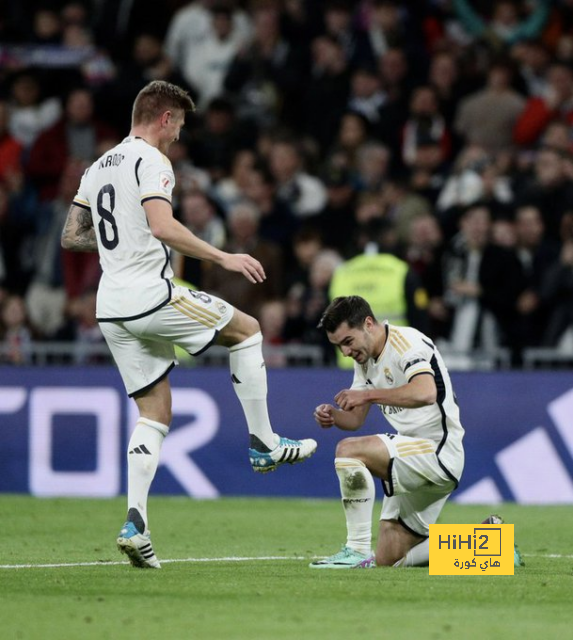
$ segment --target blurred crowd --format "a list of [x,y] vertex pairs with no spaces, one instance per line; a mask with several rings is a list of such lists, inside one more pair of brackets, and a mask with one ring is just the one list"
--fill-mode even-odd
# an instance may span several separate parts
[[173,255],[175,275],[196,288],[213,292],[259,318],[268,345],[307,344],[323,346],[326,363],[336,358],[316,325],[331,296],[357,293],[369,298],[376,313],[394,323],[415,325],[456,353],[507,348],[516,367],[529,346],[573,350],[573,0],[429,0],[425,1],[369,0],[163,0],[162,5],[144,0],[41,1],[5,0],[0,15],[0,331],[5,362],[26,363],[33,340],[102,341],[94,316],[99,267],[97,255],[61,251],[59,233],[85,167],[129,133],[131,104],[139,90],[152,79],[165,79],[188,89],[199,108],[169,152],[177,179],[174,214],[198,236],[228,251],[248,252],[263,262],[267,281],[256,286],[213,265]]

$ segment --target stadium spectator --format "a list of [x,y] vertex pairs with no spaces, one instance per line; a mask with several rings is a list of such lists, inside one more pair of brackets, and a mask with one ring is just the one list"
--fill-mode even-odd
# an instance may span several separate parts
[[369,16],[367,28],[367,39],[374,58],[378,59],[384,55],[390,48],[403,46],[406,39],[406,33],[405,26],[403,22],[403,12],[398,2],[391,0],[375,0],[371,5],[371,10]]
[[259,230],[261,238],[275,243],[283,248],[285,262],[288,268],[293,260],[293,238],[300,224],[300,219],[296,217],[290,207],[277,197],[277,185],[275,179],[265,164],[259,162],[249,171],[244,189],[244,196],[257,207],[261,214]]
[[303,225],[296,233],[293,238],[293,246],[294,264],[287,272],[284,285],[284,292],[290,292],[293,287],[303,288],[309,285],[309,274],[311,265],[315,258],[324,248],[322,238],[319,232],[313,227],[309,225]]
[[558,257],[558,246],[545,240],[543,221],[539,210],[531,206],[517,208],[515,215],[516,252],[521,268],[521,290],[517,299],[517,320],[515,330],[518,334],[518,343],[521,348],[526,347],[539,346],[543,338],[544,331],[547,325],[547,303],[541,299],[541,288],[548,270],[556,261]]
[[325,150],[329,147],[332,137],[332,131],[337,129],[340,118],[346,107],[350,83],[350,69],[344,53],[343,47],[335,37],[323,35],[312,41],[311,46],[312,59],[311,66],[311,76],[308,87],[305,93],[303,106],[305,122],[305,131],[317,141],[321,149]]
[[392,102],[399,102],[405,104],[411,90],[413,81],[409,74],[410,69],[407,55],[403,48],[397,47],[391,47],[378,59],[380,78],[381,76],[382,86]]
[[410,170],[409,188],[414,193],[425,199],[434,207],[445,180],[448,169],[443,153],[443,147],[440,141],[427,134],[422,134],[415,140],[414,152]]
[[32,25],[31,42],[36,44],[49,45],[60,44],[62,36],[62,24],[57,11],[47,7],[41,7],[34,12]]
[[229,100],[222,98],[216,98],[209,104],[204,112],[200,127],[195,126],[190,135],[190,155],[195,164],[208,172],[212,181],[216,182],[227,175],[234,154],[240,149],[254,147],[254,137],[251,130],[245,126],[239,126],[236,116],[236,111],[233,105]]
[[72,159],[90,163],[96,158],[99,142],[117,137],[115,131],[95,117],[92,93],[88,89],[78,88],[71,91],[67,97],[63,116],[58,122],[41,133],[36,140],[30,151],[27,170],[43,200],[50,200],[55,197],[58,186],[58,179],[62,174],[67,163]]
[[460,100],[463,96],[460,84],[460,73],[458,61],[454,55],[448,51],[439,51],[432,56],[428,73],[428,82],[435,90],[439,103],[439,110],[443,115],[449,128],[453,128],[454,119],[458,106]]
[[561,238],[561,222],[566,212],[570,211],[573,200],[573,182],[567,173],[566,161],[562,152],[545,146],[536,153],[533,178],[522,182],[516,195],[516,203],[521,206],[528,205],[534,206],[540,210],[545,228],[547,240],[559,242]]
[[161,10],[157,10],[157,5],[146,0],[98,0],[89,7],[93,10],[92,22],[97,43],[112,55],[114,61],[121,63],[129,58],[135,39],[143,33],[148,34],[153,34],[162,39],[166,33],[171,15],[168,5],[169,0],[161,6]]
[[178,141],[174,141],[170,147],[167,156],[172,164],[176,182],[173,193],[173,202],[176,212],[179,207],[181,194],[190,191],[201,191],[208,192],[211,187],[211,179],[209,175],[205,170],[198,167],[189,156],[189,151],[186,142],[187,136],[182,135]]
[[100,348],[106,344],[96,316],[96,298],[97,294],[95,290],[89,289],[76,298],[68,301],[66,309],[67,320],[56,335],[56,339],[74,343],[72,356],[74,364],[97,364],[105,361],[105,350]]
[[313,258],[309,266],[308,277],[308,282],[305,286],[302,283],[292,286],[287,295],[287,318],[285,333],[291,342],[321,346],[325,354],[325,358],[328,363],[334,359],[334,355],[324,336],[317,328],[318,322],[329,302],[329,287],[334,273],[342,261],[341,256],[335,251],[331,249],[321,249]]
[[257,156],[253,149],[240,149],[234,154],[229,175],[221,179],[213,188],[213,196],[226,212],[233,206],[245,199],[245,193],[249,183],[249,179],[257,161]]
[[428,296],[428,304],[427,308],[430,332],[433,337],[445,336],[447,329],[448,312],[443,303],[443,283],[442,262],[444,247],[444,240],[442,230],[436,217],[428,213],[417,216],[410,221],[403,250],[403,258],[417,275]]
[[468,96],[460,102],[455,119],[455,128],[458,135],[468,144],[479,146],[490,152],[496,152],[511,146],[513,129],[524,109],[525,101],[516,91],[511,88],[511,70],[505,63],[497,63],[489,67],[486,86],[481,90]]
[[37,237],[45,228],[45,221],[49,219],[47,210],[43,203],[39,202],[36,193],[27,182],[23,173],[14,172],[7,175],[4,181],[0,183],[0,243],[5,268],[4,287],[14,293],[24,294],[33,278],[36,265]]
[[224,89],[224,81],[231,64],[241,47],[246,45],[245,37],[239,32],[233,29],[233,11],[228,5],[214,3],[210,9],[210,27],[202,39],[193,46],[184,59],[178,61],[178,66],[185,80],[193,89],[198,96],[198,105],[200,109],[205,108],[212,100],[221,96]]
[[354,112],[359,113],[366,118],[373,126],[381,122],[384,105],[388,102],[388,97],[382,89],[380,79],[374,68],[367,66],[360,66],[352,72],[351,79],[350,94],[347,106],[348,110]]
[[[261,330],[264,336],[263,349],[267,346],[279,346],[285,343],[283,333],[286,320],[286,310],[284,301],[281,299],[273,299],[261,304],[260,315]],[[281,358],[280,360],[274,360],[275,364],[270,366],[285,366],[286,360]],[[266,357],[266,359],[267,366],[270,363]]]
[[345,253],[356,226],[356,219],[354,214],[356,205],[356,192],[353,186],[351,172],[343,167],[332,166],[327,169],[323,179],[327,193],[327,202],[319,214],[310,218],[307,221],[319,230],[325,246],[335,250],[341,254]]
[[239,274],[230,274],[217,265],[208,266],[203,272],[203,286],[234,305],[239,306],[247,312],[256,316],[262,303],[279,296],[282,278],[283,258],[281,248],[273,243],[262,239],[259,234],[260,212],[253,204],[244,203],[233,206],[227,214],[227,225],[229,232],[227,240],[222,249],[227,252],[240,253],[249,253],[263,265],[267,278],[264,282],[255,287]]
[[444,232],[449,238],[457,229],[457,221],[461,212],[468,206],[478,201],[487,202],[492,209],[500,209],[513,202],[514,196],[510,177],[501,173],[501,169],[496,162],[496,156],[489,154],[481,147],[474,145],[469,145],[461,151],[440,192],[436,205]]
[[358,149],[369,140],[370,130],[370,124],[367,118],[361,114],[356,112],[348,111],[342,115],[333,145],[330,150],[328,155],[338,158],[339,163],[343,165],[353,173],[356,169],[357,157]]
[[11,135],[8,129],[9,115],[9,107],[5,100],[0,100],[0,181],[5,180],[10,174],[21,173],[23,169],[22,164],[22,145],[15,137]]
[[512,61],[516,64],[518,84],[523,87],[523,93],[531,97],[543,97],[546,93],[548,84],[547,71],[551,60],[551,56],[549,50],[541,40],[529,40],[517,43],[512,47],[510,53]]
[[[212,15],[209,11],[214,4],[214,0],[196,0],[187,3],[174,14],[170,21],[165,40],[165,51],[177,69],[182,70],[186,61],[191,59],[196,54],[196,48],[203,40],[212,36],[213,30]],[[225,5],[232,9],[232,38],[246,43],[252,32],[250,16],[245,12],[235,8],[235,2],[229,0]]]
[[431,86],[421,86],[414,90],[410,102],[408,118],[404,126],[402,141],[401,158],[406,166],[411,167],[415,165],[421,143],[426,140],[432,141],[438,145],[441,151],[441,162],[447,161],[450,155],[452,146],[451,135],[444,118],[440,112],[437,94]]
[[[373,220],[382,218],[386,215],[385,205],[379,193],[369,193],[368,192],[359,194],[356,205],[355,215],[356,221],[359,226],[365,226]],[[348,256],[360,253],[363,249],[363,245],[358,250],[350,252]]]
[[401,178],[392,178],[387,181],[381,192],[381,200],[385,210],[384,217],[392,224],[399,242],[403,242],[407,235],[407,230],[412,219],[425,214],[431,213],[432,209],[430,202],[426,198],[410,189],[406,181]]
[[374,55],[367,37],[363,30],[357,27],[353,20],[353,3],[348,0],[326,0],[324,7],[324,33],[328,36],[337,40],[342,47],[347,61],[352,68],[361,64],[373,62]]
[[1,302],[0,315],[0,334],[2,338],[0,356],[3,362],[15,365],[22,365],[31,364],[32,360],[31,344],[33,336],[24,300],[20,295],[9,295]]
[[492,350],[502,345],[513,345],[515,336],[512,332],[515,319],[516,303],[520,286],[520,265],[514,253],[491,243],[491,216],[488,208],[477,203],[468,208],[459,221],[460,231],[450,242],[445,251],[443,268],[444,280],[444,301],[451,314],[451,330],[449,334],[449,344],[456,353],[468,353],[477,348]]
[[12,136],[27,150],[31,147],[40,133],[55,123],[61,115],[61,104],[57,97],[43,98],[40,85],[36,77],[31,73],[25,71],[12,79],[9,101],[9,130]]
[[453,5],[457,15],[467,32],[472,36],[486,43],[494,50],[499,50],[522,40],[528,40],[538,37],[549,15],[549,3],[544,0],[537,0],[529,4],[530,13],[524,16],[520,15],[520,9],[513,0],[502,0],[493,4],[490,17],[481,17],[473,6],[472,0],[453,0]]
[[553,120],[561,119],[573,125],[573,70],[566,64],[553,62],[547,72],[547,85],[542,95],[529,98],[520,116],[515,124],[513,136],[516,143],[523,146],[534,146],[539,140],[548,124]]
[[270,169],[277,183],[277,192],[278,198],[289,206],[295,215],[301,218],[305,218],[319,213],[326,203],[327,196],[325,188],[321,181],[314,176],[304,171],[302,153],[298,145],[294,140],[283,138],[275,141],[271,146],[269,160]]
[[279,368],[286,367],[288,363],[285,355],[281,350],[276,348],[285,344],[284,335],[283,335],[286,322],[286,307],[285,302],[281,299],[274,299],[263,303],[260,308],[259,312],[261,331],[264,337],[263,342],[263,353],[265,357],[265,363],[266,367]]
[[129,120],[132,104],[138,92],[149,82],[153,80],[164,80],[180,84],[188,88],[181,75],[174,67],[172,63],[162,49],[162,41],[160,37],[150,32],[143,32],[136,35],[133,41],[130,57],[126,60],[122,60],[117,67],[116,77],[107,83],[98,101],[98,108],[108,121],[119,130],[123,130],[129,126]]
[[358,192],[376,193],[382,189],[387,179],[390,168],[391,158],[391,154],[389,148],[383,144],[374,140],[370,140],[361,145],[357,150],[356,157],[356,165],[353,174],[353,182]]
[[573,151],[573,142],[571,132],[571,127],[566,121],[560,120],[556,120],[548,123],[541,140],[541,146],[559,150],[564,153],[564,158]]
[[26,293],[26,302],[31,320],[43,338],[52,339],[64,322],[64,312],[67,296],[64,284],[64,273],[68,284],[68,291],[71,295],[70,300],[74,300],[85,291],[96,284],[100,273],[98,256],[94,254],[75,254],[61,251],[61,233],[69,208],[69,204],[75,195],[80,179],[87,167],[86,163],[71,159],[66,165],[58,182],[58,191],[55,198],[44,206],[44,216],[35,247],[35,268],[31,283]]
[[281,33],[281,17],[277,2],[268,1],[255,4],[252,10],[253,30],[253,39],[248,45],[241,48],[231,64],[224,82],[225,89],[232,94],[237,104],[237,114],[239,119],[253,121],[259,126],[267,127],[281,122],[291,126],[297,126],[302,120],[301,104],[308,66],[306,45],[293,46]]
[[546,328],[543,334],[542,342],[543,346],[557,348],[562,352],[573,353],[573,243],[572,239],[567,239],[562,245],[559,257],[549,268],[541,284],[541,299],[551,310],[548,317]]
[[[222,218],[218,216],[215,204],[206,194],[198,190],[193,190],[182,193],[179,215],[180,222],[196,236],[218,249],[224,249],[227,237],[227,232]],[[173,258],[175,275],[187,282],[197,289],[204,289],[204,269],[203,262],[177,253]]]
[[[329,289],[330,302],[338,297],[352,294],[367,295],[377,317],[381,321],[385,319],[397,325],[408,325],[427,329],[427,296],[416,273],[410,269],[407,263],[393,254],[396,248],[394,231],[391,224],[386,220],[374,220],[360,229],[364,237],[363,253],[346,260],[333,274]],[[338,366],[345,368],[351,367],[351,362],[339,352],[337,356]]]

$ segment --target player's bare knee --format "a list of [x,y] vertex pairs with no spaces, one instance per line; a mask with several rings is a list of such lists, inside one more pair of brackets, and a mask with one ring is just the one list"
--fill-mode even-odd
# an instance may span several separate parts
[[246,335],[245,334],[245,339],[250,337],[261,331],[260,325],[257,319],[249,315],[245,314],[245,326],[244,330]]
[[341,458],[355,458],[360,459],[360,448],[358,444],[359,438],[345,438],[337,444],[335,453],[336,457]]
[[217,344],[229,347],[239,344],[261,331],[260,326],[257,319],[235,308],[232,320],[221,331],[217,340]]

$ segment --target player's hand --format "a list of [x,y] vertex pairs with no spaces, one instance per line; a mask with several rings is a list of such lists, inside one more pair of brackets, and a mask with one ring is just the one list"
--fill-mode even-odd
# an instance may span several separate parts
[[335,425],[334,420],[333,413],[335,410],[333,406],[329,404],[322,404],[317,406],[313,414],[316,422],[323,428],[329,428]]
[[344,389],[335,396],[335,401],[342,410],[348,411],[364,405],[369,404],[365,391]]
[[227,270],[242,273],[251,283],[261,283],[267,278],[263,267],[259,261],[247,254],[226,254],[221,266]]

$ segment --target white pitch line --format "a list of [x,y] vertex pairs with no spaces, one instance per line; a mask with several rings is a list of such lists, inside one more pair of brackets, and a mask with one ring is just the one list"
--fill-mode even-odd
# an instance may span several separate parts
[[[208,558],[190,558],[160,559],[161,564],[178,563],[198,563],[221,562],[242,562],[265,561],[281,560],[288,561],[300,561],[319,558],[319,555],[312,558],[297,556],[262,556],[244,557],[230,556],[232,557]],[[96,562],[59,563],[41,564],[8,564],[0,565],[0,570],[47,568],[64,568],[81,567],[108,566],[129,565],[129,561],[100,561]],[[573,555],[559,554],[521,554],[527,558],[573,559]]]
[[[227,562],[267,561],[278,560],[305,560],[305,557],[289,556],[269,556],[247,557],[234,557],[205,558],[160,559],[161,564],[176,563]],[[106,566],[129,565],[129,561],[101,561],[97,562],[58,563],[42,564],[11,564],[0,565],[0,569],[18,569],[41,568],[65,568],[76,567],[99,566]]]

